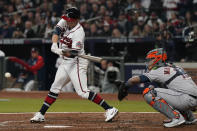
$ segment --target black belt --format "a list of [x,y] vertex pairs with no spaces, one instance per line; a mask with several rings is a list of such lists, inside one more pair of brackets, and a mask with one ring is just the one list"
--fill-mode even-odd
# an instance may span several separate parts
[[197,99],[197,96],[194,96],[189,94],[189,96],[190,96],[195,99]]

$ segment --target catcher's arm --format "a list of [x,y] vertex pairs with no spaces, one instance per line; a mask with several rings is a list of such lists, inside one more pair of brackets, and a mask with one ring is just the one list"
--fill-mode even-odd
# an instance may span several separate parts
[[118,98],[120,101],[124,99],[128,94],[128,89],[134,85],[141,83],[150,82],[149,78],[143,75],[139,76],[135,76],[131,78],[126,82],[118,81],[120,80],[115,81],[116,84],[119,89],[118,96]]

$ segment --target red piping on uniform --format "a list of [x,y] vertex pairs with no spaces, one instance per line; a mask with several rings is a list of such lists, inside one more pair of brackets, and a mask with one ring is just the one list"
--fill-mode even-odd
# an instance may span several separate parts
[[80,28],[81,26],[80,24],[79,27],[75,30],[69,33],[69,34],[74,32]]
[[83,91],[81,83],[79,73],[79,61],[77,57],[77,70],[78,78],[81,90],[82,90],[82,92],[86,93],[87,92]]
[[77,29],[73,31],[68,33],[65,37],[66,37],[71,33],[75,32],[77,30],[82,26],[80,25]]

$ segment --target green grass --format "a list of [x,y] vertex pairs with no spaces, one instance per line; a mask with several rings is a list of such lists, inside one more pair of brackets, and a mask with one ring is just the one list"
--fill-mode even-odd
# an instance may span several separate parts
[[[47,111],[50,112],[103,112],[104,110],[102,108],[95,104],[87,100],[59,99],[51,106],[51,108]],[[10,100],[8,101],[0,101],[0,112],[4,113],[23,112],[36,112],[40,109],[41,105],[42,107],[43,99],[15,98],[6,98]],[[155,112],[155,110],[153,109],[147,104],[143,101],[128,101],[126,100],[121,102],[117,101],[107,101],[109,104],[118,108],[120,112]]]

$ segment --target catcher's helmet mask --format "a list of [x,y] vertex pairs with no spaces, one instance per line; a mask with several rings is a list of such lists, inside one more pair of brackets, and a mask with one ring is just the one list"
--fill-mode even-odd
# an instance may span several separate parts
[[147,53],[146,60],[146,64],[149,69],[151,66],[151,70],[154,66],[155,67],[163,66],[165,63],[167,58],[167,54],[164,50],[163,48],[159,48],[152,50]]

